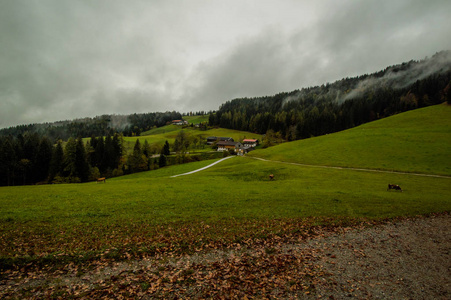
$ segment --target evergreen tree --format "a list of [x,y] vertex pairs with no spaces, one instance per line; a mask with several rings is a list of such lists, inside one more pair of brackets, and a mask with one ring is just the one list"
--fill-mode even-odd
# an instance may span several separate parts
[[170,149],[168,141],[166,139],[163,150],[163,154],[166,156],[169,156],[170,154]]
[[53,180],[55,176],[62,176],[64,168],[63,169],[64,161],[64,153],[61,141],[57,141],[59,142],[57,144],[53,150],[52,159],[50,164],[49,177],[49,181]]
[[89,152],[87,148],[87,150],[88,160],[91,166],[96,167],[99,165],[97,159],[96,149],[98,140],[97,139],[94,135],[92,135],[89,143],[90,145]]
[[23,178],[26,178],[26,182],[22,183],[24,184],[36,182],[37,172],[36,159],[36,155],[38,152],[40,141],[40,136],[36,133],[28,133],[24,135],[23,156],[19,157],[20,161],[21,171],[28,174],[23,174]]
[[104,165],[106,169],[110,169],[112,170],[118,166],[116,165],[115,167],[115,158],[114,156],[115,150],[113,146],[112,139],[110,135],[107,135],[105,138],[104,149],[104,155],[103,159]]
[[115,168],[118,168],[120,163],[121,158],[123,153],[123,148],[122,135],[115,133],[113,137],[112,141],[114,152],[114,162]]
[[76,145],[75,166],[76,177],[80,178],[81,181],[84,182],[88,180],[89,174],[89,165],[88,165],[86,153],[82,138],[80,136],[77,140]]
[[140,144],[139,139],[137,139],[134,148],[132,155],[129,158],[128,165],[129,163],[129,168],[131,172],[136,172],[143,171],[147,170],[148,166],[147,159],[144,155]]
[[15,154],[14,149],[11,138],[5,138],[0,141],[0,184],[9,186],[13,184],[14,167],[15,158]]
[[48,178],[49,174],[50,163],[52,159],[52,145],[50,141],[47,137],[43,137],[39,145],[37,154],[36,155],[36,162],[35,162],[37,174],[36,172],[36,180],[37,182],[46,180]]
[[66,144],[64,154],[64,171],[63,175],[66,177],[77,177],[76,163],[76,159],[77,143],[74,138],[69,138],[69,139]]
[[105,149],[103,137],[102,136],[97,138],[97,144],[95,148],[95,158],[96,164],[91,166],[95,167],[98,167],[101,173],[105,172],[106,168],[106,165],[104,159],[104,155]]
[[158,164],[160,168],[165,167],[167,164],[166,155],[165,157],[164,153],[161,153],[160,155]]
[[142,150],[143,155],[147,158],[149,158],[151,154],[150,145],[149,145],[147,140],[145,140],[143,145]]

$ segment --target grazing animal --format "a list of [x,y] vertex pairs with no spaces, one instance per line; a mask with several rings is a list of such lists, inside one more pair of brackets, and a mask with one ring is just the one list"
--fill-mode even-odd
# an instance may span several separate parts
[[106,178],[104,177],[100,178],[97,178],[97,182],[96,183],[102,182],[102,180],[105,184],[106,182]]
[[388,186],[387,190],[394,189],[394,190],[398,190],[402,192],[402,190],[400,186],[395,184],[388,184]]
[[273,180],[274,179],[274,175],[272,174],[270,174],[269,177],[270,180]]

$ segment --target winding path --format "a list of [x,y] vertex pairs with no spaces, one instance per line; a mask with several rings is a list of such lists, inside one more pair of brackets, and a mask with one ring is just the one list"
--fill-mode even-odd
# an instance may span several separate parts
[[[316,165],[298,163],[274,160],[270,160],[262,158],[256,157],[247,157],[250,158],[267,162],[271,162],[287,164],[308,167],[324,168],[328,169],[349,170],[360,171],[382,173],[397,174],[418,176],[427,177],[442,178],[446,178],[451,179],[451,176],[431,174],[414,173],[397,171],[380,170],[374,169],[363,168],[343,167],[334,166]],[[227,159],[231,158],[236,156],[228,156],[202,168],[185,173],[171,176],[171,178],[181,176],[188,175],[204,170],[213,166]]]
[[318,165],[314,165],[298,163],[281,161],[274,160],[270,160],[257,157],[250,157],[250,158],[267,162],[273,162],[287,164],[295,165],[299,166],[310,167],[325,168],[330,169],[349,170],[362,171],[371,172],[384,173],[397,174],[410,175],[427,177],[444,178],[450,178],[451,180],[451,176],[442,175],[430,174],[415,173],[396,171],[381,170],[373,169],[362,168],[344,167],[332,166]]
[[170,176],[172,178],[180,176],[189,175],[206,169],[212,167],[212,166],[217,164],[225,160],[236,156],[229,156],[224,158],[223,158],[211,164],[196,170],[191,171],[186,173]]

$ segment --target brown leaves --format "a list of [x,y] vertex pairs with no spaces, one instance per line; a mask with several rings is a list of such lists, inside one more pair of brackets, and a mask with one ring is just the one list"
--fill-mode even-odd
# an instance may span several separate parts
[[[259,244],[252,244],[251,240],[242,241],[241,245],[235,244],[234,249],[208,251],[190,256],[180,255],[171,259],[165,256],[158,260],[130,261],[130,265],[121,271],[114,271],[119,263],[112,264],[105,261],[98,261],[91,265],[91,272],[88,268],[83,276],[73,277],[78,268],[73,264],[68,265],[66,269],[72,271],[64,275],[55,273],[46,275],[54,279],[46,296],[59,295],[63,298],[78,297],[95,299],[108,298],[126,299],[147,296],[151,298],[207,298],[226,299],[237,298],[241,299],[286,298],[301,293],[309,293],[313,290],[315,285],[314,280],[320,272],[313,264],[315,256],[306,251],[294,250],[281,242],[281,238],[278,236],[271,239],[259,240]],[[39,293],[40,287],[31,286],[26,290],[13,289],[9,292],[1,291],[0,296],[5,297],[27,293]]]
[[[268,297],[279,298],[301,293],[308,293],[315,289],[315,279],[322,271],[312,267],[317,255],[310,250],[294,250],[288,246],[325,233],[325,229],[333,232],[338,228],[336,224],[325,226],[312,226],[313,223],[328,224],[324,220],[320,222],[316,219],[296,220],[262,220],[258,221],[236,220],[224,220],[209,224],[202,223],[174,224],[170,226],[126,223],[89,228],[79,227],[49,230],[39,235],[30,230],[29,235],[24,231],[14,243],[19,246],[18,261],[10,264],[11,272],[4,275],[4,282],[19,282],[28,284],[19,288],[12,285],[0,290],[0,297],[4,298],[31,293],[39,293],[44,278],[48,278],[54,288],[48,290],[51,295],[73,296],[86,298],[119,297],[127,298],[148,295],[157,298],[261,298]],[[134,265],[119,273],[111,267],[121,263]],[[32,249],[35,253],[30,263],[24,264],[24,257]],[[149,267],[147,260],[153,262]],[[31,241],[27,241],[27,237],[32,237]]]

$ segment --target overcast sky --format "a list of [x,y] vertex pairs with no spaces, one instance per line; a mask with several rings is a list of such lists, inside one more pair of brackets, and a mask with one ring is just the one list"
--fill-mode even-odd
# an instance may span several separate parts
[[182,112],[217,109],[223,103],[234,98],[271,95],[377,71],[394,64],[429,57],[439,51],[451,49],[451,1],[413,0],[340,1],[336,0],[288,1],[243,0],[235,1],[194,0],[190,1],[152,0],[0,0],[0,128],[21,124],[38,123],[109,114],[124,114],[174,110]]

